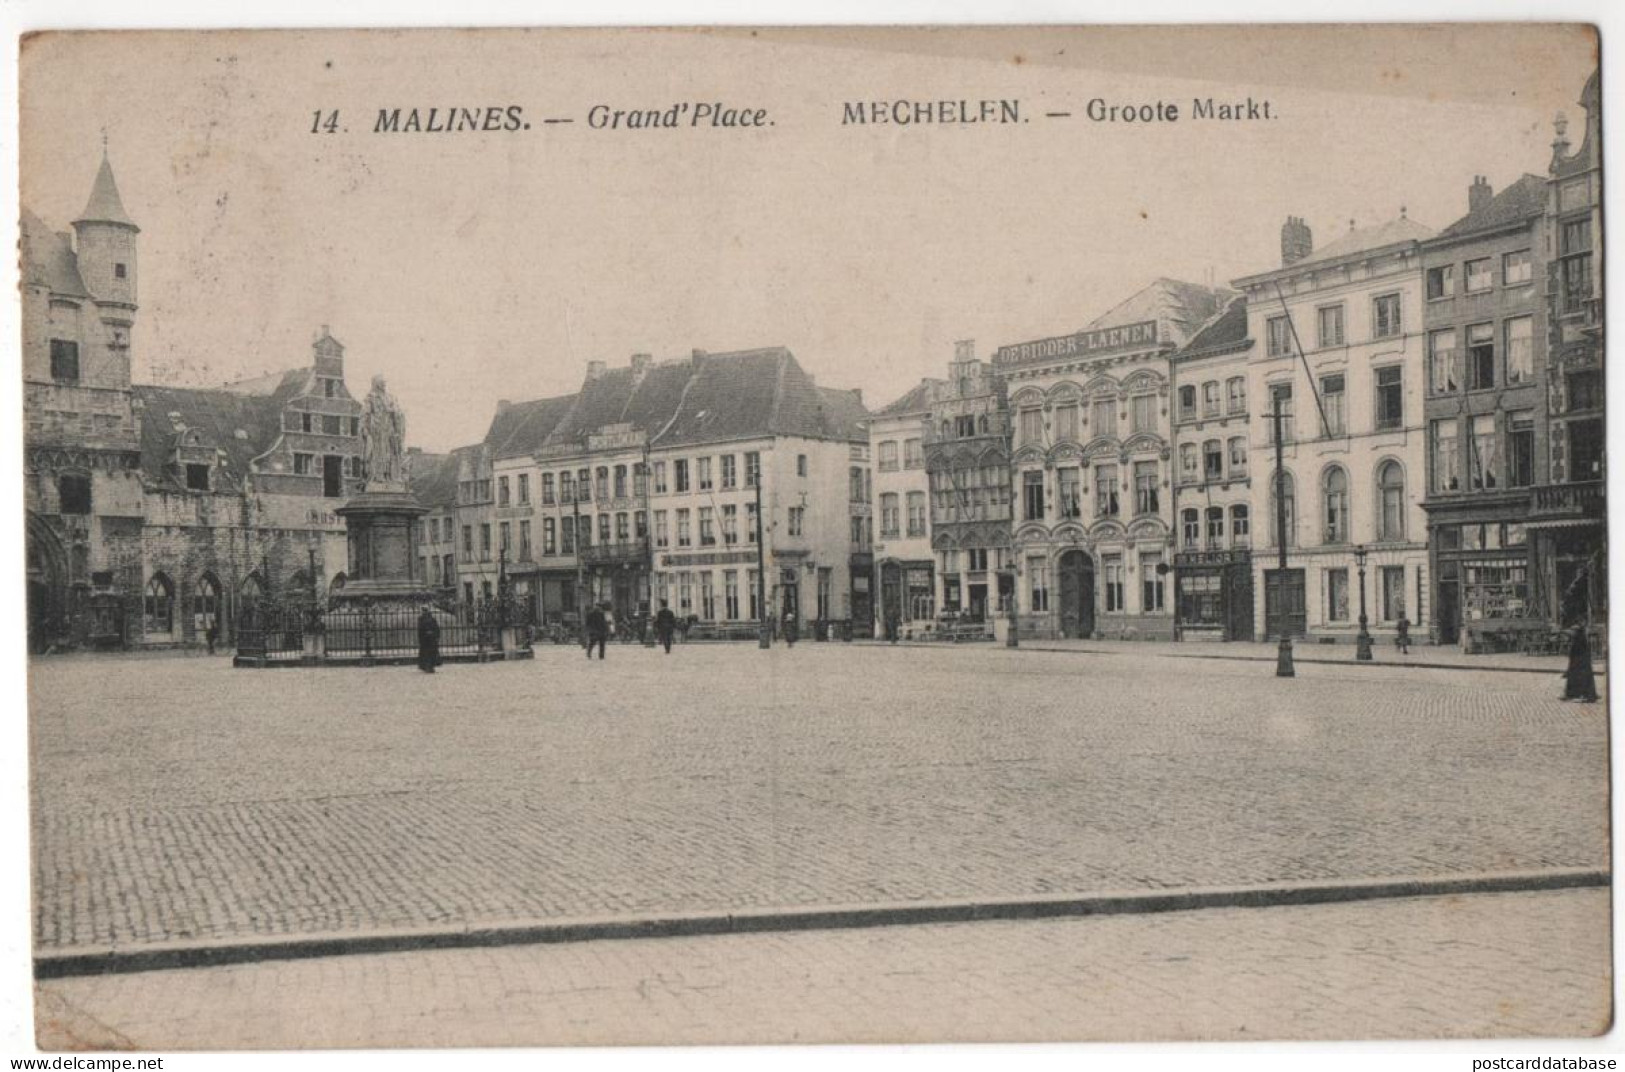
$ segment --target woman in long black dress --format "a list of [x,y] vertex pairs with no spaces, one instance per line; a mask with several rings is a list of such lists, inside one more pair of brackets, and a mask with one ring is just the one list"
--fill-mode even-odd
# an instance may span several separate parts
[[1589,640],[1584,624],[1577,624],[1571,628],[1567,668],[1565,672],[1565,684],[1564,701],[1577,700],[1583,702],[1595,702],[1598,698],[1592,664]]
[[433,673],[440,661],[439,648],[440,628],[430,608],[425,606],[418,621],[418,658],[417,663],[420,670],[427,673]]

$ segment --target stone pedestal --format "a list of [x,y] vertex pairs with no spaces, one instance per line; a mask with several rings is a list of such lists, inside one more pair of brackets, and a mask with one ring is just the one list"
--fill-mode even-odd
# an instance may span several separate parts
[[419,606],[432,598],[425,582],[412,574],[416,556],[416,531],[418,519],[428,512],[405,487],[371,486],[336,511],[344,520],[348,531],[348,568],[345,586],[329,597],[340,606],[367,599],[376,605]]

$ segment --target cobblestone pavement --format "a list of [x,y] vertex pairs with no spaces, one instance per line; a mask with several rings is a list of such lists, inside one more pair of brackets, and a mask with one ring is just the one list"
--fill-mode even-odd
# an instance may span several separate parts
[[1302,908],[1227,909],[1142,916],[589,943],[347,957],[58,981],[38,986],[39,1042],[45,1049],[135,1047],[148,1049],[698,1043],[1347,1038],[1595,1034],[1610,1023],[1607,890],[1430,898]]
[[448,666],[432,677],[409,668],[233,670],[225,659],[75,658],[31,664],[36,942],[43,948],[453,925],[544,917],[1048,894],[1334,878],[1608,865],[1605,707],[1560,704],[1555,681],[1534,675],[1307,666],[1290,682],[1253,663],[1077,656],[972,647],[899,649],[806,643],[765,653],[746,645],[689,645],[672,654],[615,645],[604,662],[550,646],[529,663]]

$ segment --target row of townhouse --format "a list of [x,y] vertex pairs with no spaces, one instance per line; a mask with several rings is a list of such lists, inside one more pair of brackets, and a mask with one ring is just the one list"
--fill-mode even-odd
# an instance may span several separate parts
[[722,627],[790,617],[800,622],[872,619],[872,580],[869,451],[859,393],[820,387],[788,350],[781,347],[728,353],[695,352],[687,358],[659,362],[639,353],[623,368],[592,361],[578,393],[521,403],[501,403],[484,440],[424,466],[413,490],[429,511],[419,527],[419,567],[427,581],[464,600],[486,599],[505,591],[528,603],[538,621],[571,620],[589,603],[608,606],[617,620],[633,622],[666,604],[680,617]]
[[1575,621],[1605,621],[1602,322],[1600,264],[1600,101],[1594,76],[1580,100],[1587,116],[1582,144],[1574,150],[1560,121],[1548,177],[1524,175],[1499,193],[1475,176],[1464,216],[1437,233],[1405,217],[1348,232],[1317,249],[1307,223],[1292,216],[1281,229],[1281,265],[1235,280],[1233,291],[1162,279],[1075,333],[1001,347],[987,363],[960,342],[945,379],[928,379],[874,416],[869,433],[876,464],[878,617],[920,631],[949,618],[1012,621],[1023,634],[1247,639],[1290,635],[1352,640],[1364,615],[1377,636],[1408,628],[1439,643],[1500,647]]

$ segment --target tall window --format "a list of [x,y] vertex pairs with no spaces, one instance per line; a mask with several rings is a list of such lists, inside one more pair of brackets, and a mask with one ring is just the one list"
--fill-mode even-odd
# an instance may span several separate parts
[[1025,520],[1044,520],[1045,514],[1044,475],[1042,471],[1028,471],[1023,474],[1023,499]]
[[557,551],[557,528],[555,519],[551,517],[543,517],[542,532],[543,539],[542,552],[544,556],[554,555]]
[[1472,416],[1470,450],[1472,489],[1477,490],[1494,490],[1498,485],[1499,460],[1497,456],[1497,440],[1494,414],[1483,414]]
[[1440,395],[1454,393],[1459,389],[1460,375],[1458,366],[1459,356],[1456,348],[1457,334],[1454,328],[1431,332],[1428,337],[1429,390],[1431,394]]
[[1180,446],[1181,478],[1184,483],[1196,483],[1199,478],[1198,449],[1195,443],[1185,443]]
[[[1131,399],[1131,427],[1134,432],[1152,431],[1156,428],[1157,397],[1153,394],[1138,394]],[[1217,393],[1217,384],[1211,383],[1205,386]]]
[[521,520],[520,525],[520,543],[519,554],[521,560],[528,561],[532,559],[532,524],[530,520]]
[[499,549],[504,555],[511,551],[511,522],[504,521],[500,523],[499,530]]
[[1206,509],[1205,516],[1205,524],[1206,546],[1208,550],[1220,550],[1224,547],[1225,524],[1225,512],[1222,506],[1211,506]]
[[1428,269],[1426,275],[1426,298],[1431,301],[1451,296],[1453,292],[1453,281],[1454,265],[1445,265]]
[[1319,333],[1319,346],[1324,347],[1335,347],[1344,345],[1345,340],[1344,317],[1344,306],[1340,304],[1318,308],[1317,314]]
[[798,454],[796,460],[797,476],[803,478],[807,477],[809,472],[808,463],[808,456],[805,454]]
[[1271,409],[1264,417],[1267,431],[1266,440],[1273,444],[1275,440],[1275,412],[1280,411],[1281,442],[1293,442],[1295,438],[1294,425],[1293,392],[1291,383],[1278,383],[1269,385]]
[[1467,293],[1475,293],[1490,290],[1493,284],[1492,273],[1492,258],[1480,258],[1467,261],[1464,266],[1465,282],[1465,289]]
[[1469,325],[1466,329],[1467,376],[1469,390],[1484,390],[1494,388],[1496,380],[1495,371],[1494,325],[1487,323]]
[[1245,504],[1235,504],[1230,507],[1232,547],[1239,549],[1247,549],[1250,545],[1250,507]]
[[571,472],[566,471],[559,474],[559,501],[564,504],[572,504],[575,499],[574,478]]
[[1158,571],[1163,563],[1163,554],[1159,551],[1142,551],[1138,557],[1142,580],[1142,614],[1164,610],[1164,576]]
[[1221,480],[1223,476],[1223,449],[1221,441],[1217,439],[1204,441],[1203,448],[1203,480],[1214,481]]
[[77,341],[52,339],[50,343],[51,378],[58,382],[77,383],[80,377],[78,345]]
[[724,504],[722,508],[721,521],[722,537],[724,545],[732,545],[738,542],[738,513],[736,504]]
[[1079,411],[1076,403],[1066,403],[1057,406],[1054,410],[1055,432],[1055,438],[1059,441],[1077,441],[1080,435],[1079,426]]
[[656,461],[652,463],[653,489],[654,494],[664,494],[668,492],[667,465],[665,461]]
[[610,497],[609,478],[609,468],[605,466],[599,466],[596,471],[595,494],[596,499],[602,503]]
[[1534,439],[1534,420],[1532,411],[1522,411],[1508,414],[1508,485],[1514,487],[1528,487],[1534,483],[1535,444]]
[[696,477],[699,490],[704,491],[712,490],[713,486],[712,471],[712,459],[708,457],[702,457],[696,460]]
[[747,544],[755,544],[758,539],[758,515],[757,506],[754,502],[746,503],[745,512],[745,525],[746,529],[745,538]]
[[530,489],[530,474],[526,473],[521,473],[518,478],[518,502],[523,505],[527,505],[531,502]]
[[492,526],[488,523],[481,523],[480,528],[480,553],[482,561],[490,561],[492,556]]
[[1244,413],[1246,409],[1246,381],[1244,377],[1232,377],[1227,382],[1227,414],[1234,415]]
[[563,518],[560,529],[560,547],[561,553],[568,555],[575,553],[575,538],[576,528],[571,518]]
[[1123,558],[1119,555],[1107,555],[1102,558],[1102,570],[1104,581],[1105,611],[1113,613],[1126,611],[1125,598],[1124,569]]
[[691,511],[685,508],[676,510],[676,530],[678,547],[688,547],[692,545],[691,521]]
[[143,625],[145,633],[151,635],[172,634],[174,625],[174,595],[173,586],[168,577],[161,572],[153,575],[146,587],[143,606],[144,620]]
[[1375,425],[1378,430],[1395,429],[1403,426],[1403,374],[1401,366],[1393,365],[1375,369],[1376,413]]
[[920,537],[925,535],[926,527],[926,496],[924,492],[911,491],[907,493],[907,535],[911,537]]
[[1280,541],[1279,529],[1284,527],[1286,547],[1296,546],[1296,524],[1295,479],[1289,471],[1278,471],[1272,478],[1269,500],[1270,516],[1266,519],[1269,527],[1271,545],[1278,545]]
[[1320,381],[1321,391],[1321,405],[1324,410],[1325,434],[1330,437],[1339,437],[1346,434],[1346,406],[1345,377],[1341,374],[1323,376]]
[[628,470],[626,465],[622,464],[614,466],[613,475],[613,494],[616,499],[623,499],[627,497],[627,482]]
[[1506,366],[1506,382],[1509,387],[1533,382],[1533,351],[1532,318],[1528,316],[1508,318],[1504,323]]
[[715,620],[716,616],[715,598],[713,584],[713,572],[709,570],[699,571],[700,593],[700,616],[703,620],[710,621]]
[[895,493],[884,493],[880,496],[881,516],[881,539],[896,538],[899,534],[899,495]]
[[755,451],[745,453],[745,486],[750,489],[759,485],[761,476],[761,462],[760,453]]
[[1061,519],[1075,519],[1081,517],[1081,470],[1077,467],[1069,466],[1058,468],[1057,474],[1058,495]]
[[1115,399],[1103,398],[1094,401],[1091,408],[1092,436],[1097,437],[1106,436],[1115,437],[1117,433],[1117,403]]
[[737,621],[740,616],[739,587],[738,570],[724,570],[723,574],[724,582],[724,606],[726,618],[731,621]]
[[1433,472],[1433,488],[1435,492],[1452,492],[1460,489],[1459,454],[1457,439],[1457,423],[1454,418],[1432,421],[1430,434]]
[[1532,268],[1531,251],[1526,249],[1503,254],[1503,285],[1509,287],[1532,282]]
[[918,438],[912,438],[904,441],[904,464],[907,469],[918,469],[924,467],[922,439]]
[[498,479],[498,505],[504,507],[509,505],[510,501],[510,482],[509,477],[503,476]]
[[1341,467],[1331,467],[1324,473],[1322,486],[1325,526],[1323,543],[1340,544],[1348,542],[1349,537],[1348,492],[1347,474]]
[[1379,604],[1381,619],[1386,622],[1395,622],[1407,616],[1404,594],[1404,566],[1382,566],[1378,568],[1379,592]]
[[1401,540],[1405,538],[1404,493],[1404,477],[1402,468],[1397,461],[1388,460],[1379,467],[1377,477],[1378,507],[1378,531],[1377,536],[1379,540]]
[[611,516],[608,512],[597,515],[598,540],[601,546],[611,543]]
[[1326,617],[1329,622],[1345,622],[1349,620],[1349,582],[1348,569],[1344,567],[1327,569],[1325,573],[1327,588]]
[[1043,432],[1042,411],[1035,407],[1021,409],[1019,419],[1019,429],[1022,442],[1032,444],[1043,443]]
[[669,546],[668,512],[664,510],[656,510],[653,515],[654,533],[654,539],[657,547],[664,548]]
[[1568,313],[1580,311],[1593,292],[1592,253],[1592,232],[1590,216],[1562,222],[1559,233],[1560,274],[1562,298],[1562,312]]
[[1374,297],[1372,304],[1372,334],[1374,338],[1386,338],[1402,334],[1400,294],[1391,294]]
[[737,488],[737,473],[736,456],[732,454],[727,454],[720,457],[720,484],[722,489],[729,490]]
[[1027,561],[1027,572],[1030,584],[1030,598],[1029,611],[1035,613],[1044,612],[1049,609],[1048,595],[1049,591],[1048,566],[1046,558],[1039,556],[1030,556]]
[[787,530],[789,536],[798,537],[803,535],[805,507],[799,506],[788,507]]
[[878,460],[878,468],[882,471],[891,471],[898,468],[898,453],[897,442],[892,439],[879,443]]
[[1096,517],[1116,517],[1119,513],[1119,496],[1117,465],[1100,465],[1095,468]]
[[1232,478],[1244,475],[1247,471],[1248,465],[1248,453],[1246,437],[1236,436],[1228,439],[1229,471]]
[[1182,418],[1190,419],[1198,416],[1197,401],[1197,389],[1195,385],[1185,385],[1180,387],[1178,392],[1179,404],[1179,413]]
[[689,464],[688,459],[678,459],[673,462],[674,484],[674,491],[679,494],[687,493],[690,489]]
[[716,542],[714,507],[700,507],[698,512],[699,528],[699,538],[700,546],[714,546]]
[[1159,509],[1158,474],[1158,464],[1153,462],[1136,462],[1134,468],[1136,495],[1136,514],[1140,515],[1157,513]]
[[1202,386],[1202,416],[1207,417],[1214,417],[1220,414],[1220,384],[1216,381],[1205,381]]
[[1195,508],[1186,508],[1181,513],[1181,534],[1183,545],[1190,550],[1199,547],[1200,537],[1200,512]]
[[1266,324],[1267,356],[1271,357],[1288,356],[1292,353],[1291,340],[1291,326],[1288,316],[1268,317]]

